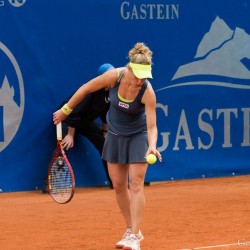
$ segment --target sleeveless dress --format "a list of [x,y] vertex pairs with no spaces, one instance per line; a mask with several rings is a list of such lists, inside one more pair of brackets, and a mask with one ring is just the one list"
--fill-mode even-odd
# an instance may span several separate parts
[[108,132],[106,137],[102,154],[102,158],[108,162],[112,163],[125,164],[140,162],[146,162],[145,155],[148,148],[148,140],[146,118],[145,109],[145,105],[140,102],[146,89],[148,84],[147,79],[142,86],[136,97],[133,101],[126,100],[119,96],[118,91],[121,79],[125,71],[126,70],[122,70],[120,75],[114,87],[109,90],[110,107],[107,114]]

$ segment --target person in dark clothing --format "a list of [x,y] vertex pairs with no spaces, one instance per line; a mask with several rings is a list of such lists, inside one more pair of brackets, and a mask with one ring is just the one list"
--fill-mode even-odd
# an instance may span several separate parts
[[[107,126],[106,115],[109,109],[110,104],[109,99],[109,88],[104,88],[95,92],[88,94],[85,99],[80,102],[75,108],[73,112],[62,122],[62,133],[63,137],[62,144],[64,148],[66,154],[74,146],[74,142],[75,136],[80,135],[86,137],[94,146],[98,151],[101,157],[107,130]],[[99,67],[98,71],[98,75],[101,75],[107,71],[114,68],[110,63],[104,63]],[[102,159],[102,163],[104,168],[107,180],[109,187],[113,189],[113,185],[108,172],[107,162]],[[42,193],[48,193],[47,180],[47,176],[44,180],[44,185],[42,188]]]
[[[98,151],[101,157],[107,129],[106,115],[110,106],[109,97],[109,88],[104,88],[89,94],[88,93],[87,97],[78,104],[73,111],[62,123],[63,137],[62,144],[66,151],[67,151],[74,146],[74,139],[75,135],[79,134],[83,136],[89,140],[94,146]],[[100,66],[98,70],[98,76],[109,70],[114,68],[112,64],[106,63]],[[110,188],[113,188],[112,182],[109,176],[106,160],[102,160],[108,183]]]

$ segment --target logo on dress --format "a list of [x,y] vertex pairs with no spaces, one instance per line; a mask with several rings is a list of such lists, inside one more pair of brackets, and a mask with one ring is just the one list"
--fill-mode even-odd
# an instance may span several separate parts
[[129,104],[124,103],[120,101],[119,102],[118,106],[119,104],[119,106],[124,108],[129,109]]

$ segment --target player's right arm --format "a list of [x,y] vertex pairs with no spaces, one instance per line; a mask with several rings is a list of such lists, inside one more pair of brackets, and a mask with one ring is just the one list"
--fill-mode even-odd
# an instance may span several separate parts
[[63,113],[63,108],[58,110],[53,114],[53,118],[54,124],[57,124],[66,118],[75,107],[82,100],[90,93],[100,90],[100,89],[108,87],[109,88],[113,87],[117,79],[117,70],[119,69],[111,69],[103,74],[91,80],[79,88],[70,99],[67,104],[64,105],[65,108]]

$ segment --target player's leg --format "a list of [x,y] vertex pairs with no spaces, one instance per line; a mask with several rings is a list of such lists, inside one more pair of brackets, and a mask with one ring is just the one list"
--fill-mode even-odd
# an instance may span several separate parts
[[132,226],[132,233],[134,234],[138,234],[140,229],[140,225],[141,225],[144,213],[145,204],[144,187],[144,180],[147,168],[147,163],[133,163],[135,164],[130,164],[129,172],[130,186],[130,190],[131,198],[130,207]]
[[144,179],[147,167],[147,163],[135,163],[130,165],[129,169],[130,189],[131,200],[130,202],[131,228],[130,233],[128,237],[124,242],[123,249],[129,250],[134,249],[140,249],[140,241],[144,238],[140,230],[140,228],[142,221],[144,213],[145,204],[144,189]]
[[108,163],[109,173],[112,180],[116,198],[118,205],[121,211],[125,221],[125,222],[128,228],[129,227],[131,226],[130,203],[130,193],[128,187],[128,165],[126,164],[121,165],[121,164]]
[[126,224],[126,228],[124,233],[121,238],[116,244],[116,248],[122,249],[125,244],[126,244],[129,237],[130,237],[131,231],[131,224],[130,203],[130,197],[131,199],[130,193],[128,187],[128,165],[122,165],[118,164],[108,163],[109,170],[110,176],[112,179],[115,192],[115,196],[119,207],[124,219]]

